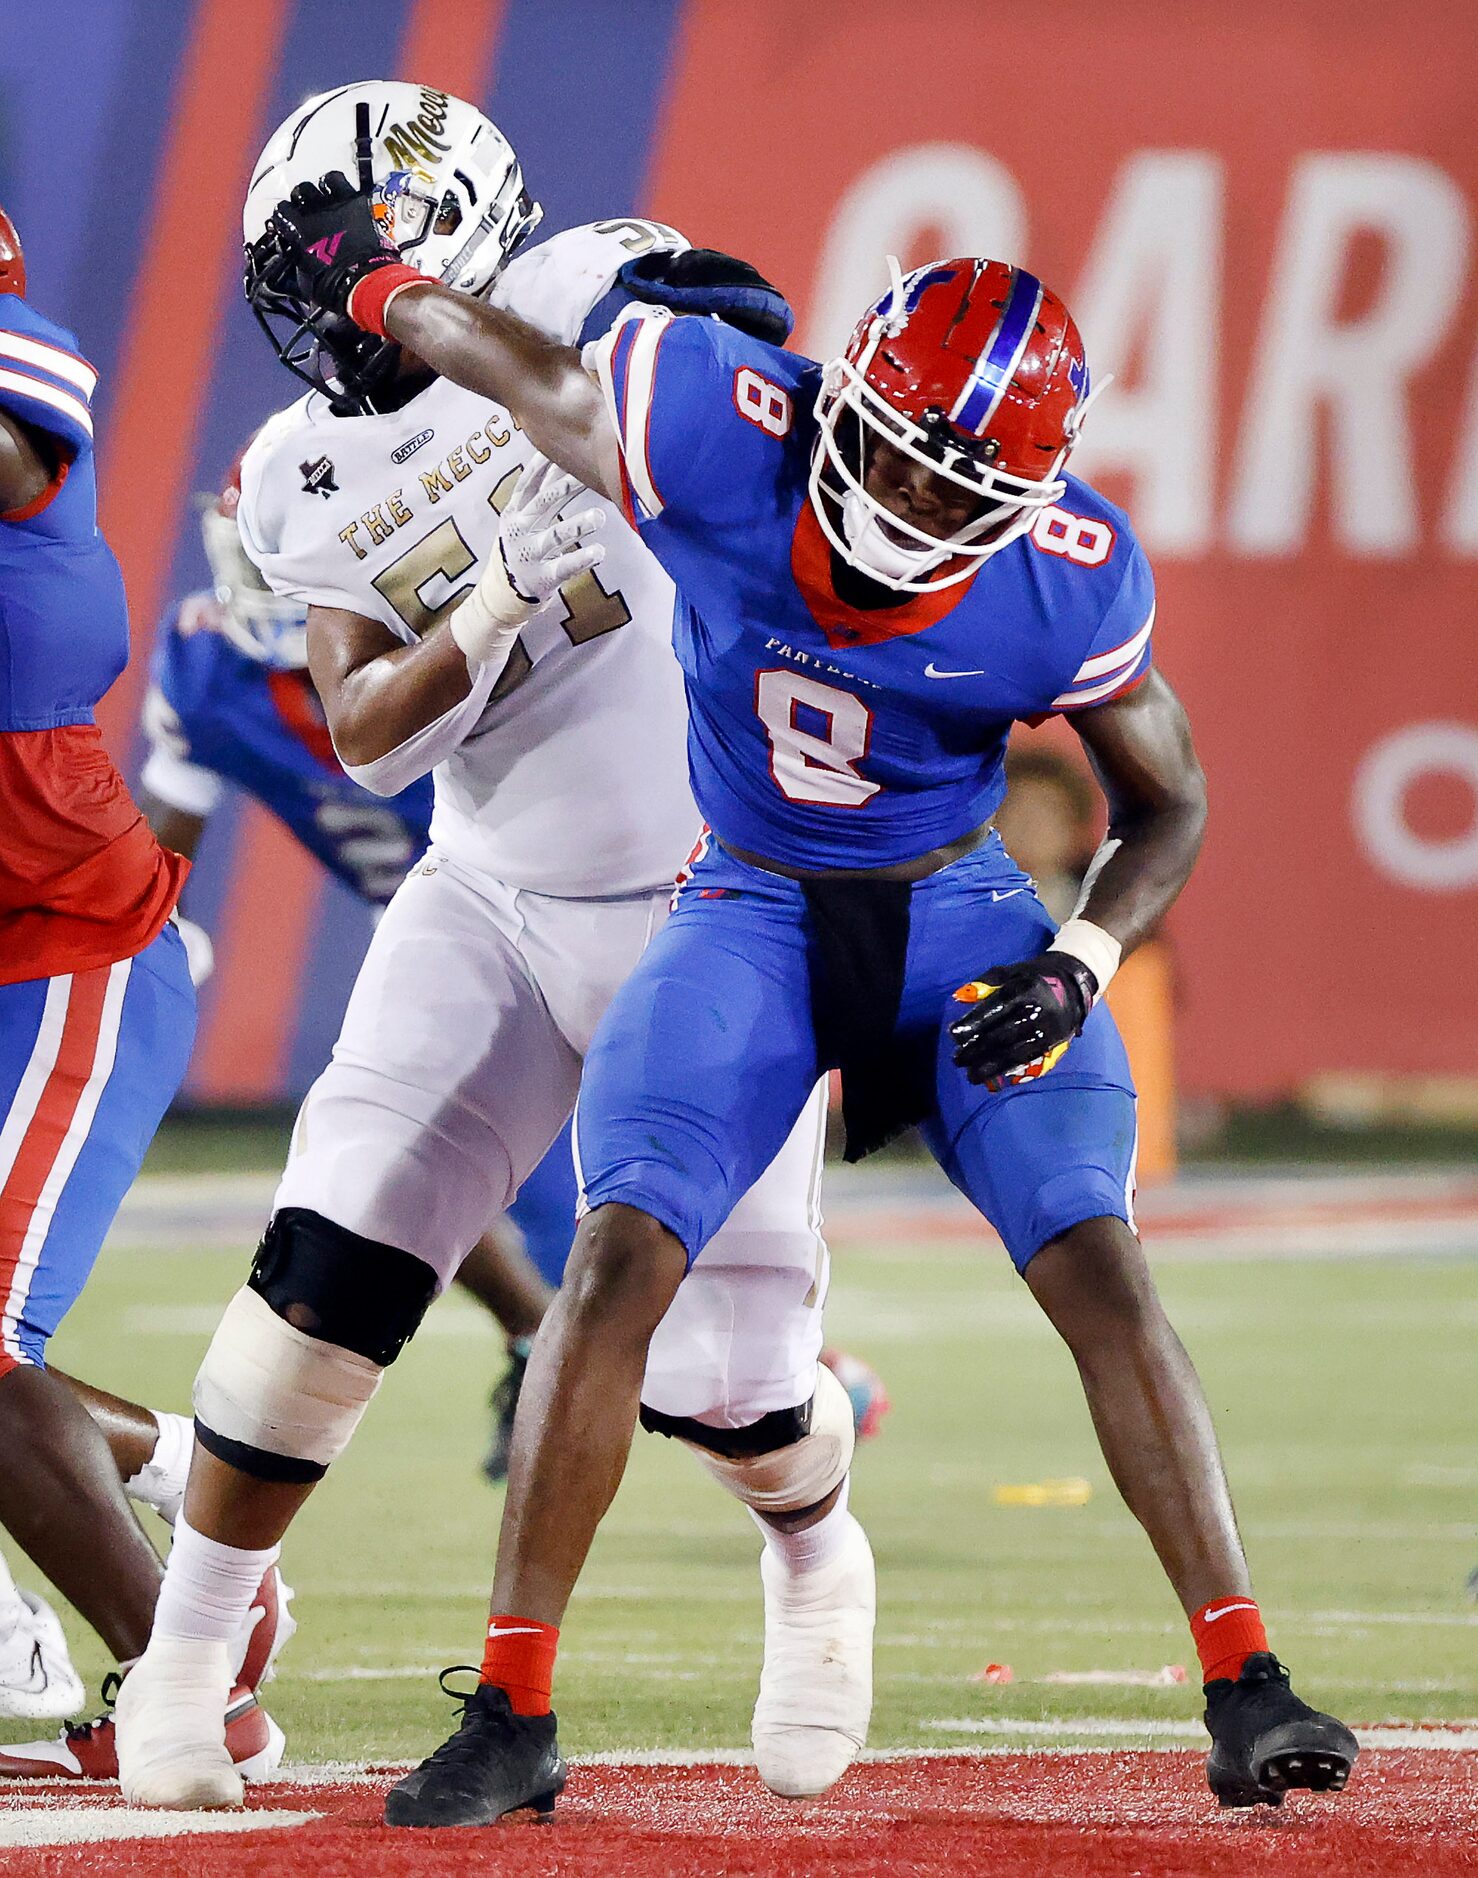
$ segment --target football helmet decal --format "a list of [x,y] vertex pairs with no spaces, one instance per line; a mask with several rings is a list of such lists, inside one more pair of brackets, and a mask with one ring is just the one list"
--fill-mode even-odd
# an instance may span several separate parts
[[241,454],[231,464],[218,494],[199,497],[203,543],[210,566],[214,595],[220,606],[222,630],[229,642],[256,662],[277,670],[301,670],[307,667],[307,608],[273,593],[244,550],[236,517],[241,497]]
[[271,214],[297,187],[338,171],[357,179],[359,189],[373,192],[375,218],[406,264],[441,283],[476,295],[485,292],[543,215],[525,187],[517,156],[496,126],[472,105],[434,89],[402,82],[376,81],[344,86],[308,99],[273,133],[255,165],[243,212],[246,297],[281,361],[345,411],[369,411],[394,374],[399,349],[336,315],[313,310],[290,260],[268,236]]
[[0,293],[10,293],[24,297],[26,289],[26,272],[23,252],[19,236],[9,216],[0,208]]
[[[906,592],[932,591],[961,582],[1031,526],[1038,513],[1065,494],[1061,473],[1093,394],[1081,338],[1063,303],[1033,275],[1005,263],[976,258],[944,260],[903,275],[896,258],[889,256],[890,289],[859,321],[843,354],[825,365],[815,407],[819,433],[811,464],[810,496],[824,534],[843,559],[880,583]],[[940,537],[897,513],[866,485],[874,452],[881,443],[955,488],[979,497],[973,513],[954,533]]]

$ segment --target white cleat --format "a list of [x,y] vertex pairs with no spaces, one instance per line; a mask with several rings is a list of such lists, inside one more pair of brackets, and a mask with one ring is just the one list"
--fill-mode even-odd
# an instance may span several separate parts
[[86,1703],[86,1691],[71,1662],[61,1624],[48,1604],[36,1594],[17,1589],[13,1606],[7,1601],[9,1628],[0,1639],[0,1718],[28,1720],[61,1720],[76,1713]]
[[819,1797],[844,1773],[866,1741],[872,1698],[872,1647],[876,1600],[874,1560],[863,1528],[849,1516],[851,1528],[838,1555],[816,1570],[791,1577],[768,1547],[760,1558],[765,1604],[765,1653],[751,1733],[759,1772],[767,1787],[782,1797],[800,1799]]
[[118,1769],[124,1799],[131,1805],[176,1810],[239,1808],[244,1802],[244,1780],[226,1745],[226,1713],[230,1691],[230,1656],[225,1643],[156,1637],[123,1680],[115,1710]]

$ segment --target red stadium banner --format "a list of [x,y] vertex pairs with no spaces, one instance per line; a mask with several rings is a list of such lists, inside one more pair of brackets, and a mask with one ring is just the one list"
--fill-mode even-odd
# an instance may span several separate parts
[[645,208],[701,240],[748,255],[798,300],[801,346],[826,357],[886,281],[882,258],[988,252],[1024,262],[1062,292],[1082,324],[1095,374],[1117,379],[1093,413],[1073,466],[1128,506],[1158,571],[1160,662],[1188,703],[1211,781],[1214,820],[1202,864],[1173,921],[1183,984],[1181,1079],[1188,1090],[1252,1096],[1294,1088],[1314,1070],[1471,1075],[1478,1061],[1478,974],[1470,968],[1478,893],[1478,587],[1478,308],[1472,228],[1478,169],[1471,117],[1478,71],[1470,8],[1454,0],[1398,9],[1355,1],[1304,8],[1196,0],[1170,11],[1085,1],[1050,15],[956,0],[903,9],[886,0],[796,8],[785,0],[700,0],[685,13]]

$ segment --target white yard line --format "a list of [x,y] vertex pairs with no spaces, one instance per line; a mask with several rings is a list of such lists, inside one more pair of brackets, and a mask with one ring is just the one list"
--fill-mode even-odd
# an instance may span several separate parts
[[[992,1723],[979,1719],[925,1721],[919,1725],[935,1731],[996,1735],[1003,1738],[998,1746],[974,1742],[959,1745],[865,1749],[858,1758],[869,1763],[890,1764],[939,1759],[984,1759],[1026,1751],[1066,1756],[1100,1753],[1105,1750],[1072,1744],[1074,1735],[1171,1752],[1206,1743],[1206,1734],[1199,1722],[1159,1721],[1136,1723],[1113,1718],[1089,1717],[1074,1723],[1039,1722]],[[737,1748],[674,1749],[621,1748],[570,1756],[573,1766],[659,1767],[752,1766],[753,1752]],[[1444,1725],[1390,1724],[1356,1729],[1363,1746],[1378,1749],[1422,1749],[1459,1753],[1478,1752],[1477,1718]],[[287,1764],[277,1776],[282,1783],[307,1788],[379,1784],[408,1770],[412,1763],[341,1762],[321,1764]]]
[[[981,1717],[926,1719],[918,1725],[932,1732],[1063,1743],[1082,1737],[1130,1743],[1172,1741],[1205,1742],[1206,1734],[1200,1722],[1165,1718],[1136,1720],[1102,1717],[1051,1720]],[[1363,1746],[1374,1748],[1420,1748],[1463,1753],[1478,1751],[1478,1722],[1447,1725],[1399,1724],[1360,1727],[1355,1730]]]
[[[11,1810],[12,1794],[6,1793],[7,1809],[0,1813],[0,1847],[26,1848],[170,1838],[205,1833],[262,1831],[298,1827],[318,1817],[314,1812],[281,1810],[154,1812],[113,1805],[69,1805],[49,1797],[45,1808]],[[242,1863],[250,1867],[250,1855]]]

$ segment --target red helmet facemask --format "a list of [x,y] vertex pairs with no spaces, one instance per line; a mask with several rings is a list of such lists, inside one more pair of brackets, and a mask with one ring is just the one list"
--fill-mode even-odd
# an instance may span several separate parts
[[[845,560],[882,584],[905,591],[934,591],[968,579],[989,558],[1030,528],[1038,515],[1066,493],[1061,473],[1093,394],[1080,335],[1062,303],[1032,275],[1003,263],[969,257],[939,262],[904,275],[890,256],[891,290],[860,320],[843,355],[826,365],[815,408],[820,431],[812,461],[810,493],[823,533]],[[949,537],[935,535],[899,515],[865,486],[873,450],[880,441],[979,501],[972,516]]]
[[0,208],[0,294],[8,293],[24,297],[26,290],[26,272],[23,252],[19,236],[11,220],[4,210]]

